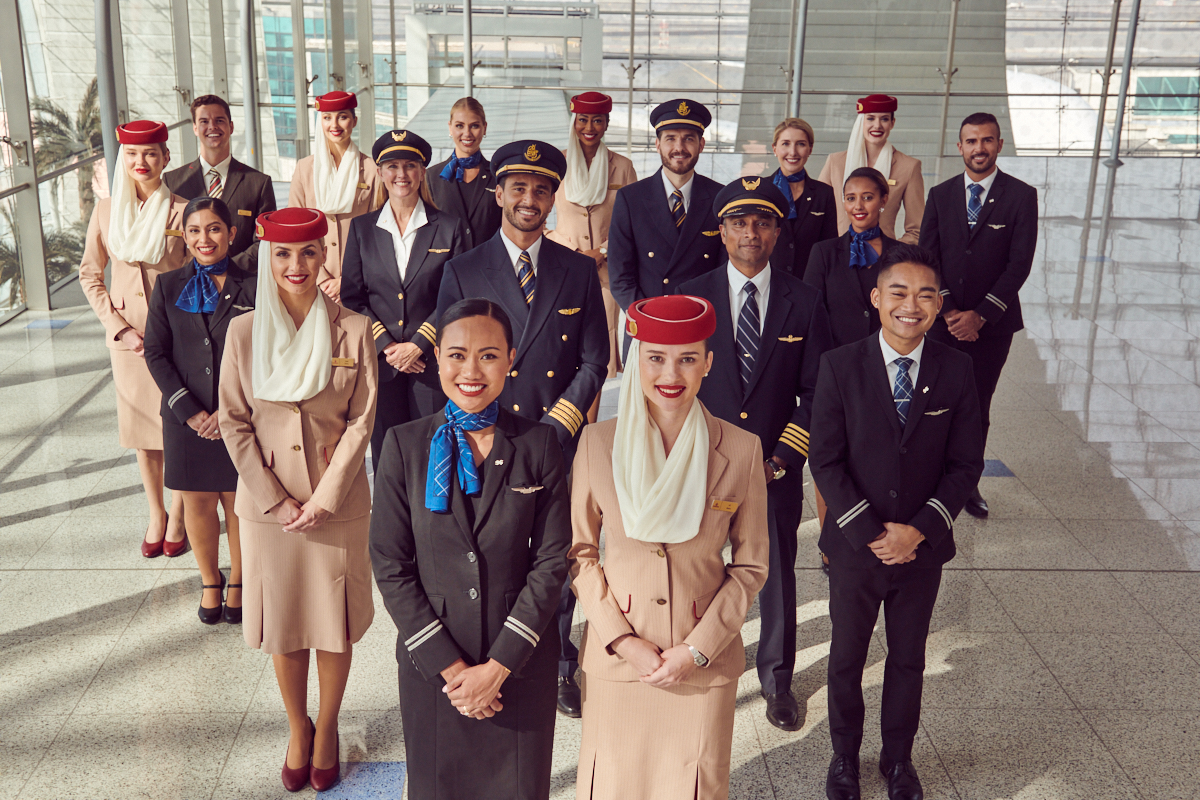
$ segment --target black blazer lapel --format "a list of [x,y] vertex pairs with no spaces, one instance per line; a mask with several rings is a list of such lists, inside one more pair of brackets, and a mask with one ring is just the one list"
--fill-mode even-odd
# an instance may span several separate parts
[[726,279],[726,273],[724,269],[711,272],[703,279],[710,282],[708,289],[707,299],[713,303],[717,321],[716,331],[712,340],[714,356],[713,371],[705,381],[715,381],[718,375],[723,378],[726,390],[736,396],[742,389],[735,345],[735,333],[731,315],[729,294],[730,288]]
[[[218,304],[214,312],[211,316],[209,324],[210,330],[217,330],[223,322],[234,310],[234,305],[243,305],[252,306],[253,302],[246,302],[245,293],[242,281],[249,276],[232,263],[226,273],[226,279],[219,296]],[[190,265],[184,269],[190,269]]]
[[420,228],[416,232],[405,273],[404,286],[410,285],[423,266],[436,235],[438,224],[436,214],[427,206],[427,223]]
[[657,232],[668,243],[675,245],[680,238],[680,229],[676,228],[674,219],[671,215],[668,202],[668,197],[662,184],[661,167],[646,185],[647,191],[642,200],[651,229]]
[[688,212],[683,223],[679,229],[679,237],[676,242],[670,266],[674,267],[680,257],[689,253],[692,242],[698,237],[706,222],[710,218],[713,200],[713,196],[694,178],[693,190]]
[[[386,290],[379,292],[390,300],[397,294],[400,284],[400,279],[396,260],[395,245],[390,233],[374,224],[370,228],[370,240],[367,245],[375,252],[368,251],[367,256],[362,259],[364,272],[370,273],[369,284],[378,282],[387,284]],[[377,212],[369,212],[367,216],[373,216],[378,223],[378,214],[391,213],[389,206],[385,203],[384,207]]]
[[[227,173],[226,180],[222,188],[222,198],[235,216],[235,224],[237,224],[237,206],[242,204],[234,202],[234,195],[242,182],[243,174],[243,169],[242,165],[232,159]],[[250,221],[249,225],[254,226],[254,221]],[[246,224],[245,220],[241,224]]]
[[495,429],[492,448],[484,462],[490,462],[485,470],[482,494],[476,509],[474,533],[478,532],[486,522],[492,508],[501,492],[507,487],[509,471],[512,465],[515,448],[508,437],[508,433],[498,419]]
[[1001,200],[1007,181],[1005,174],[997,171],[996,177],[981,209],[979,217],[974,228],[970,230],[968,240],[976,235],[979,231],[983,229],[993,209]]
[[764,371],[779,337],[784,334],[783,329],[784,322],[790,313],[792,306],[789,292],[781,280],[777,279],[773,270],[770,285],[770,295],[759,346],[759,350],[749,384],[745,392],[745,400],[750,397]]
[[466,207],[463,203],[461,194],[453,179],[446,181],[439,176],[443,165],[439,165],[429,171],[427,179],[432,186],[436,182],[440,182],[445,190],[440,192],[438,196],[444,207],[440,209],[467,222],[469,217]]
[[494,182],[490,181],[492,173],[489,160],[483,157],[480,167],[480,172],[474,182],[462,184],[464,188],[468,187],[473,194],[469,201],[468,214],[474,215],[480,204],[485,198],[495,203],[495,192],[487,190],[490,188],[495,189]]
[[536,289],[533,301],[530,306],[525,328],[517,346],[517,360],[521,358],[555,309],[558,298],[567,280],[567,268],[560,263],[550,241],[543,238],[539,255],[539,262],[536,274]]
[[897,439],[902,435],[899,420],[895,407],[895,402],[878,336],[872,335],[865,340],[865,346],[861,361],[867,383],[879,401],[890,426]]
[[189,164],[183,181],[174,193],[184,197],[192,198],[206,195],[207,187],[201,173],[202,169],[199,158]]
[[519,284],[505,245],[500,239],[503,234],[499,231],[483,246],[488,248],[481,272],[492,288],[494,295],[508,314],[513,328],[514,341],[518,343],[522,341],[529,314],[529,310]]
[[928,403],[929,393],[936,381],[940,370],[940,366],[937,360],[930,352],[930,348],[926,346],[923,351],[922,361],[919,366],[917,382],[914,386],[914,395],[910,405],[902,438],[901,445],[906,442],[920,423]]

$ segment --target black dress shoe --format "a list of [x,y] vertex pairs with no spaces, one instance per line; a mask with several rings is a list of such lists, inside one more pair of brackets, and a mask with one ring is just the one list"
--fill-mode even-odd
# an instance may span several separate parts
[[[226,604],[224,607],[223,616],[226,623],[231,624],[241,624],[242,620],[242,606],[232,607]],[[230,584],[225,588],[230,589],[243,589],[242,584]]]
[[914,766],[911,760],[893,762],[881,755],[879,766],[881,772],[888,781],[888,800],[923,800],[924,796],[922,787]]
[[219,572],[221,583],[214,585],[202,585],[202,589],[216,588],[221,590],[218,605],[214,608],[206,608],[201,604],[198,610],[198,616],[201,622],[207,625],[216,625],[221,621],[223,614],[223,597],[226,580],[224,574]]
[[857,756],[843,755],[835,755],[829,767],[826,783],[826,797],[830,800],[861,800],[859,780],[859,761]]
[[828,578],[830,574],[830,564],[828,558],[824,553],[820,553],[821,561],[821,570],[823,574]]
[[581,690],[572,677],[564,677],[560,676],[558,680],[557,706],[559,712],[570,718],[581,718]]
[[975,488],[967,500],[965,506],[965,510],[972,516],[978,518],[987,518],[989,514],[989,509],[987,503],[982,496],[978,488]]
[[802,712],[796,700],[790,691],[776,694],[770,694],[763,691],[762,695],[767,702],[766,717],[771,724],[782,730],[791,732],[800,730],[804,726],[806,707]]

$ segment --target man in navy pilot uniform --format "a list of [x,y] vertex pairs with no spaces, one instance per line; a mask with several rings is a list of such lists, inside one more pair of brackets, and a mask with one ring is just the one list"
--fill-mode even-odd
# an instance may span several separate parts
[[662,167],[655,174],[620,189],[616,196],[610,227],[607,253],[610,289],[623,311],[639,299],[677,293],[680,284],[723,265],[725,252],[718,229],[718,221],[713,212],[713,202],[722,185],[694,171],[705,144],[704,132],[712,117],[705,106],[688,99],[674,99],[657,106],[650,114]]
[[[929,336],[971,356],[980,405],[984,443],[990,426],[990,405],[1015,334],[1024,327],[1018,292],[1030,274],[1037,242],[1038,206],[1037,189],[997,169],[996,160],[1003,147],[998,121],[992,114],[978,113],[968,116],[961,125],[958,148],[966,167],[964,174],[949,179],[930,190],[920,233],[920,244],[930,250],[940,265],[944,303],[940,320],[934,326]],[[989,507],[976,486],[964,507],[972,516],[987,517]]]
[[926,641],[944,564],[956,555],[952,524],[983,473],[983,451],[979,407],[970,357],[926,335],[943,307],[936,261],[925,248],[901,243],[884,254],[871,297],[883,323],[879,333],[827,352],[822,358],[811,419],[810,471],[828,506],[819,542],[830,563],[830,617],[832,628],[827,683],[830,732],[834,754],[825,780],[828,800],[860,800],[859,759],[865,715],[861,679],[881,602],[885,608],[886,650],[881,713],[882,751],[878,767],[887,779],[890,800],[922,800],[923,792],[911,755],[919,724]]
[[[499,304],[510,317],[517,354],[498,402],[508,411],[552,425],[570,463],[587,410],[603,386],[609,358],[608,328],[594,260],[543,237],[543,227],[566,169],[566,159],[559,149],[542,141],[522,140],[502,146],[491,159],[497,178],[496,203],[502,207],[501,228],[490,240],[446,263],[438,297],[438,315],[463,298],[483,297]],[[574,678],[578,665],[578,651],[570,639],[575,597],[564,585],[558,616],[561,641],[558,707],[567,716],[579,717],[581,709],[580,690]]]
[[786,200],[772,182],[756,177],[736,179],[716,195],[714,208],[729,263],[683,284],[678,291],[708,299],[717,311],[717,329],[709,344],[715,355],[711,371],[701,384],[699,397],[711,413],[759,436],[767,458],[763,465],[768,486],[768,522],[771,546],[768,579],[759,594],[761,627],[756,663],[769,721],[778,728],[792,732],[801,728],[805,719],[791,690],[796,650],[796,578],[797,534],[803,507],[803,467],[808,454],[811,410],[821,356],[833,343],[826,311],[817,290],[784,271],[772,269],[769,261],[779,236]]

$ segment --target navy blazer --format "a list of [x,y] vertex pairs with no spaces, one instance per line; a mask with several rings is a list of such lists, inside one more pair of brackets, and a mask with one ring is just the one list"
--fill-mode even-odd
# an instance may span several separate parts
[[695,173],[688,212],[683,224],[678,229],[670,212],[660,168],[651,176],[622,188],[617,192],[609,232],[607,260],[611,292],[623,310],[639,299],[677,293],[680,284],[725,264],[726,256],[712,204],[722,185],[704,176]]
[[475,180],[470,183],[442,180],[440,174],[450,158],[427,168],[426,183],[437,208],[462,220],[464,224],[464,251],[472,249],[484,243],[499,231],[501,224],[502,210],[496,201],[497,179],[487,158],[483,158],[479,167],[480,171]]
[[[837,217],[836,200],[833,188],[810,175],[804,180],[805,190],[795,202],[797,215],[795,219],[785,219],[780,221],[780,235],[771,258],[772,267],[781,268],[797,278],[803,277],[813,246],[819,242],[837,238]],[[774,179],[774,172],[769,178]]]
[[[833,338],[833,346],[838,347],[854,342],[879,331],[881,324],[878,310],[870,303],[871,290],[876,288],[878,271],[875,267],[859,269],[849,267],[851,232],[839,237],[819,242],[813,249],[803,276],[804,282],[820,291],[827,311]],[[883,234],[881,259],[899,242]]]
[[765,456],[777,456],[788,464],[789,473],[799,476],[809,451],[810,418],[821,356],[831,345],[829,326],[818,292],[782,270],[772,268],[769,297],[758,354],[747,390],[743,388],[735,341],[735,325],[731,315],[728,267],[719,268],[682,285],[679,292],[704,298],[714,305],[717,319],[716,333],[709,340],[714,356],[710,374],[703,380],[698,397],[712,414],[760,437]]
[[925,537],[916,550],[915,567],[937,567],[955,557],[953,523],[979,479],[984,466],[980,411],[970,357],[927,336],[905,427],[901,429],[877,333],[823,355],[813,407],[809,469],[828,507],[818,544],[831,561],[858,568],[885,567],[867,545],[884,532],[884,522],[900,522],[917,528]]
[[[238,230],[229,249],[230,258],[235,257],[250,249],[256,242],[256,219],[261,214],[276,210],[276,202],[271,177],[232,158],[220,198],[228,207]],[[188,200],[207,195],[207,186],[199,158],[174,170],[164,173],[163,180],[173,193]],[[251,250],[240,265],[252,271],[257,264],[257,253]]]
[[951,310],[974,310],[988,322],[979,331],[980,338],[1013,333],[1024,328],[1018,292],[1029,276],[1037,243],[1038,201],[1036,188],[999,170],[987,195],[974,230],[968,226],[965,181],[961,172],[930,190],[922,223],[920,243],[939,259],[942,279],[943,312]]
[[606,378],[610,350],[606,318],[594,260],[545,238],[541,242],[536,273],[536,289],[532,306],[527,306],[500,231],[486,243],[450,261],[445,268],[438,298],[438,315],[463,298],[484,297],[502,305],[512,324],[516,357],[499,400],[504,409],[554,426],[564,450],[569,454],[586,419],[586,414]]
[[391,213],[390,205],[351,220],[342,265],[341,304],[370,318],[376,349],[380,357],[380,381],[392,380],[399,373],[383,359],[383,349],[395,342],[411,342],[421,349],[427,369],[417,377],[424,383],[440,387],[433,351],[436,339],[437,302],[444,264],[465,250],[464,224],[461,220],[425,204],[427,223],[417,229],[402,284],[396,264],[395,246],[390,233],[378,227],[379,214]]
[[231,263],[227,270],[216,308],[206,324],[202,314],[181,310],[175,305],[186,284],[195,274],[195,261],[190,259],[181,269],[159,274],[150,300],[144,343],[145,361],[162,394],[161,416],[171,415],[182,424],[202,410],[214,415],[218,409],[218,387],[224,343],[230,320],[254,309],[257,283],[256,277]]
[[376,478],[370,528],[370,548],[375,580],[398,631],[396,659],[408,658],[427,682],[441,684],[440,672],[461,657],[471,666],[493,658],[512,671],[514,678],[541,677],[553,693],[560,639],[553,621],[567,573],[566,555],[571,539],[565,462],[551,429],[501,410],[496,423],[494,442],[483,469],[483,486],[472,523],[457,478],[453,478],[449,514],[434,513],[425,507],[425,493],[432,435],[445,421],[444,411],[388,430]]

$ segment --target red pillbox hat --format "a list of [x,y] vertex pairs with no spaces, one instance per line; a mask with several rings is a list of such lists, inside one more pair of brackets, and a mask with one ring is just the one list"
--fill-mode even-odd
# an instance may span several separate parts
[[144,145],[167,142],[168,138],[167,126],[161,122],[146,120],[135,120],[117,127],[118,142],[123,145]]
[[328,112],[348,110],[357,108],[357,103],[356,94],[342,91],[332,91],[316,98],[316,110],[320,112]]
[[873,94],[857,100],[857,113],[893,113],[897,110],[898,104],[896,98],[891,96],[879,94]]
[[297,243],[318,240],[328,233],[328,224],[324,213],[318,210],[305,208],[286,208],[261,214],[257,219],[256,232],[259,240],[280,243]]
[[595,91],[588,91],[570,98],[570,113],[589,114],[611,113],[612,107],[612,97]]
[[714,307],[704,298],[685,295],[669,295],[640,300],[630,306],[627,314],[626,331],[632,337],[642,342],[666,345],[680,345],[703,341],[712,336],[716,329],[716,317]]

